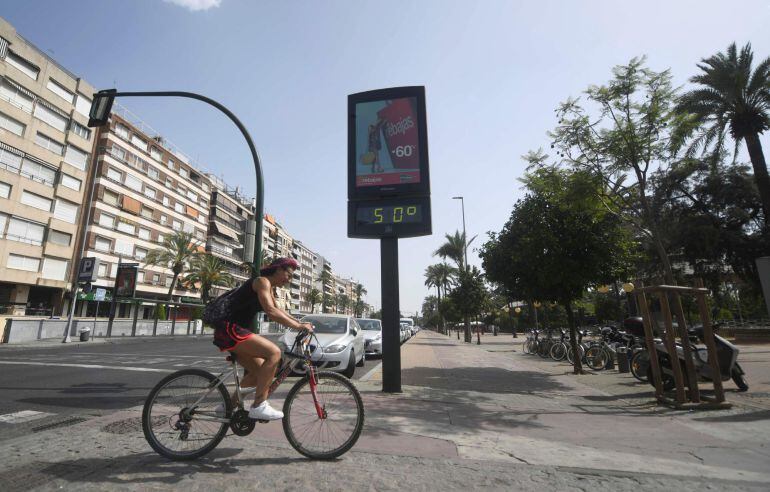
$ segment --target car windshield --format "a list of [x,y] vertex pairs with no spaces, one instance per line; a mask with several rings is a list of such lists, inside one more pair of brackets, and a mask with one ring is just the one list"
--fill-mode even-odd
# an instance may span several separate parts
[[381,331],[381,325],[379,320],[372,320],[358,319],[357,321],[359,325],[363,330],[372,331]]
[[315,333],[341,334],[346,333],[347,327],[347,318],[319,317],[304,317],[301,322],[307,322],[313,324]]

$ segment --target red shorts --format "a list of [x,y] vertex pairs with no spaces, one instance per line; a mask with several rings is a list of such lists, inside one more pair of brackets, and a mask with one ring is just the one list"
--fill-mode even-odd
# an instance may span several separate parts
[[232,351],[237,345],[255,335],[248,329],[234,323],[222,322],[215,327],[214,338],[213,343],[222,351]]

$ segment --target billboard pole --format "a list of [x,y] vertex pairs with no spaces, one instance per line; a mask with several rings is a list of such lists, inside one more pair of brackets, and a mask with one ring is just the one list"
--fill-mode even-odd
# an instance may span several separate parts
[[383,237],[381,241],[381,291],[383,336],[382,379],[382,391],[390,393],[401,393],[400,323],[398,261],[398,238],[392,237]]

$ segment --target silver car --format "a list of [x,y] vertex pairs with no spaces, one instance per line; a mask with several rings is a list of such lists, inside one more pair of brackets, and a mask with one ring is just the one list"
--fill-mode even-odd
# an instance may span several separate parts
[[[364,334],[356,321],[352,316],[331,314],[314,314],[303,317],[300,321],[312,324],[318,341],[312,340],[310,344],[319,344],[312,356],[314,363],[319,369],[340,372],[350,379],[354,374],[356,366],[363,367],[365,363]],[[283,350],[291,348],[298,332],[291,330],[284,333],[279,340],[279,346]]]
[[365,319],[356,319],[357,323],[363,330],[365,345],[365,353],[368,355],[382,355],[382,325],[380,320],[376,319]]

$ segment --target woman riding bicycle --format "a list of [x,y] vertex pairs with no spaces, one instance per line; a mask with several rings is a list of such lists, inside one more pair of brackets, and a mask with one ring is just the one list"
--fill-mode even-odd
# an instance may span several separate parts
[[293,329],[312,331],[312,325],[300,322],[281,309],[277,307],[273,292],[275,287],[282,287],[288,284],[298,266],[297,262],[290,258],[276,258],[269,265],[260,269],[260,276],[226,293],[212,301],[206,310],[209,319],[216,319],[213,343],[223,351],[229,351],[236,354],[237,360],[247,371],[241,382],[241,387],[255,387],[255,400],[249,411],[249,418],[263,420],[275,420],[283,418],[283,413],[271,407],[267,401],[268,390],[281,358],[281,352],[278,346],[267,339],[253,333],[245,327],[251,323],[257,312],[264,311],[269,319]]

